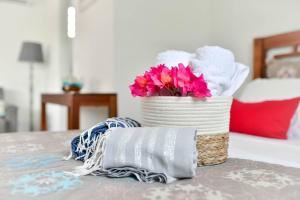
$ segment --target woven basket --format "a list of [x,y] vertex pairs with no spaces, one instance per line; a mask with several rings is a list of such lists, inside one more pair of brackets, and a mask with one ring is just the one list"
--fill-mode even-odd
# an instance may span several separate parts
[[197,127],[197,140],[198,162],[198,166],[207,165],[213,165],[222,163],[226,161],[228,154],[229,124],[231,102],[233,97],[216,97],[208,98],[205,100],[200,100],[190,97],[168,97],[158,96],[156,97],[146,97],[142,98],[143,126],[158,127]]

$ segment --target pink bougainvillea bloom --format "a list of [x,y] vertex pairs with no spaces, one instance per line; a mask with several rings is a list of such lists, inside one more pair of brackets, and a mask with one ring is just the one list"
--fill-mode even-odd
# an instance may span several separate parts
[[179,65],[178,76],[180,80],[181,78],[182,82],[187,83],[189,83],[195,79],[196,77],[193,73],[190,67],[189,66],[185,67],[183,66],[185,65]]
[[163,68],[160,76],[160,80],[161,82],[164,86],[170,84],[172,80],[171,73],[171,71],[166,67],[164,68]]
[[178,75],[177,77],[178,72],[178,68],[176,67],[172,67],[171,69],[172,83],[175,88],[178,88]]
[[190,74],[189,74],[187,69],[185,68],[183,64],[179,64],[178,67],[177,77],[178,79],[178,86],[180,87],[184,87],[186,83],[189,83],[190,81]]
[[210,97],[212,96],[210,90],[208,89],[206,81],[205,82],[204,78],[202,74],[201,76],[194,80],[192,84],[192,93],[194,97],[202,98],[206,97]]
[[150,76],[149,72],[146,71],[144,75],[144,76],[147,81],[146,89],[147,91],[147,96],[154,96],[159,90],[159,88],[155,85],[154,84],[151,78],[151,74]]
[[160,80],[160,76],[163,66],[164,65],[161,65],[157,67],[151,67],[149,72],[147,72],[154,85],[159,87],[162,88],[163,86],[162,82]]
[[147,83],[147,78],[146,80],[145,76],[137,76],[135,80],[136,83],[141,87],[146,87]]
[[130,85],[130,89],[133,96],[146,96],[147,94],[147,89],[148,81],[146,77],[144,76],[137,76],[135,79],[135,80],[134,84]]
[[130,89],[132,94],[135,98],[135,96],[140,96],[142,97],[147,95],[147,91],[145,87],[140,87],[137,83],[133,83],[135,84],[130,85]]
[[193,73],[189,66],[185,67],[184,65],[180,63],[178,66],[177,77],[177,87],[181,90],[182,96],[186,96],[190,91],[192,82],[197,78]]
[[135,79],[134,84],[130,85],[130,89],[133,96],[157,96],[155,95],[164,96],[193,96],[198,98],[202,98],[211,96],[210,90],[208,89],[206,81],[202,75],[198,77],[194,75],[190,67],[188,66],[185,67],[183,64],[178,64],[178,66],[170,69],[163,65],[159,65],[156,67],[152,67],[141,76],[137,76]]
[[165,85],[171,82],[170,70],[164,65],[162,64],[163,65],[159,65],[156,67],[151,67],[149,72],[147,73],[149,74],[152,81],[154,85],[160,87],[158,88],[162,88],[166,86]]

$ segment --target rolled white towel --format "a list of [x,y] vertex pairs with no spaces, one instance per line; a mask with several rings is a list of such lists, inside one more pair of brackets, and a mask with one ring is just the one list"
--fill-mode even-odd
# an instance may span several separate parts
[[195,58],[199,60],[204,60],[208,62],[216,67],[220,73],[225,73],[226,76],[231,77],[232,77],[236,70],[235,59],[234,54],[229,50],[216,46],[205,46],[201,48],[196,49]]
[[191,58],[190,63],[194,73],[197,75],[203,74],[205,79],[208,84],[208,88],[210,89],[213,96],[232,96],[236,90],[240,87],[246,78],[249,72],[249,68],[244,65],[239,64],[235,63],[235,59],[233,53],[229,50],[216,46],[207,46],[197,49],[195,55]]
[[234,75],[231,80],[230,87],[223,91],[221,95],[224,96],[232,96],[242,85],[245,81],[249,73],[249,67],[245,65],[240,63],[236,63],[236,66],[237,68],[234,74]]
[[210,89],[213,96],[232,96],[240,87],[247,77],[249,73],[249,68],[246,66],[235,62],[235,57],[231,51],[217,46],[205,46],[196,50],[195,54],[189,53],[184,51],[170,50],[160,53],[157,57],[156,64],[164,64],[170,68],[176,66],[180,63],[184,64],[185,66],[190,65],[195,75],[199,76],[203,74],[206,81],[207,81],[208,87]]
[[186,66],[188,65],[190,60],[193,55],[193,54],[183,51],[171,50],[169,50],[158,54],[156,64],[164,64],[168,67],[170,68],[173,66],[178,66],[179,63],[181,63],[185,65]]
[[222,76],[222,74],[221,72],[217,70],[217,68],[208,61],[206,60],[199,60],[194,58],[190,60],[190,66],[192,67],[193,71],[193,72],[196,76],[200,76],[202,74],[204,75],[204,79],[205,79],[211,92],[212,96],[220,96],[223,91],[226,90],[227,85],[230,81],[227,76]]

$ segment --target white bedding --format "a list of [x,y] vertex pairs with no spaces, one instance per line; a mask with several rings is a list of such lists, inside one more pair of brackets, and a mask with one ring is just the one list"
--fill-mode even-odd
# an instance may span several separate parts
[[284,140],[271,139],[267,138],[253,136],[249,135],[234,133],[230,133],[229,148],[229,157],[234,158],[248,159],[253,160],[265,162],[287,166],[300,168],[300,139]]
[[[236,158],[247,159],[271,163],[300,168],[300,139],[295,138],[287,140],[280,140],[268,138],[259,137],[248,135],[235,133],[231,133],[230,137],[229,148],[229,157]],[[247,85],[237,98],[240,100],[246,102],[258,102],[268,100],[276,100],[287,99],[296,97],[300,97],[300,79],[256,79],[247,84]]]

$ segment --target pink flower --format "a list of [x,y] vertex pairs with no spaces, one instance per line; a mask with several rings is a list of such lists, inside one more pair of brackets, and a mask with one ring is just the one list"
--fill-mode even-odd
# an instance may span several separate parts
[[145,79],[146,77],[147,83],[146,87],[147,91],[147,96],[153,96],[159,91],[159,87],[156,86],[151,78],[151,74],[150,73],[146,71],[144,74]]
[[136,96],[145,96],[147,95],[147,91],[146,88],[144,88],[140,87],[137,83],[133,83],[135,84],[130,85],[131,94],[135,97]]
[[135,79],[134,84],[130,85],[130,89],[133,96],[157,96],[155,95],[164,96],[193,96],[199,98],[203,98],[212,96],[209,89],[208,90],[207,84],[203,76],[198,77],[194,75],[190,67],[188,66],[186,67],[182,64],[178,64],[178,67],[172,67],[170,71],[165,65],[159,65],[156,67],[152,67],[141,76],[137,76]]
[[146,96],[147,92],[146,87],[147,83],[147,79],[146,81],[145,77],[141,76],[137,76],[135,80],[134,84],[130,85],[130,89],[133,96]]
[[164,86],[170,84],[172,81],[171,72],[167,67],[163,68],[160,76],[160,78],[161,82]]
[[164,84],[161,80],[161,76],[163,72],[164,71],[166,71],[164,70],[168,68],[164,65],[159,65],[156,67],[151,67],[149,72],[145,72],[149,74],[151,79],[153,82],[153,84],[161,88],[165,87],[164,86]]
[[182,96],[185,96],[189,93],[187,92],[191,92],[191,89],[193,81],[197,78],[193,73],[191,70],[191,68],[189,66],[185,67],[184,65],[180,63],[178,66],[177,75],[177,87],[180,89]]
[[208,89],[206,81],[204,79],[203,75],[199,75],[201,76],[197,78],[193,81],[192,86],[192,93],[194,97],[203,98],[207,97],[211,97],[212,96],[210,90]]
[[172,83],[176,89],[177,87],[178,89],[178,68],[176,67],[172,67],[171,72],[172,79],[173,79]]
[[194,78],[194,75],[190,69],[190,67],[189,66],[185,67],[181,62],[178,66],[178,70],[177,74],[178,80],[178,85],[179,87],[183,87],[187,84],[190,84],[192,78]]
[[139,86],[143,88],[146,87],[147,83],[147,79],[143,76],[137,76],[135,80],[135,81]]

